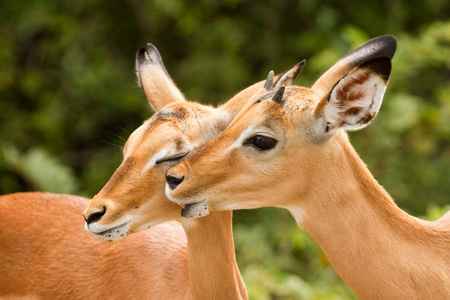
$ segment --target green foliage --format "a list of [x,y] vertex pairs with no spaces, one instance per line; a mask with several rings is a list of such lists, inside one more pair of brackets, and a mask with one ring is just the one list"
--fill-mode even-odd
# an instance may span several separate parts
[[68,194],[77,192],[77,184],[72,169],[62,164],[56,159],[48,154],[45,149],[39,148],[31,148],[24,154],[20,154],[14,146],[6,144],[7,145],[3,145],[3,156],[7,167],[21,176],[27,181],[27,183],[39,190],[47,191],[57,193],[66,193]]
[[[394,58],[392,75],[379,116],[366,129],[351,134],[352,142],[377,179],[383,184],[402,208],[415,215],[436,220],[448,208],[450,191],[450,41],[449,2],[436,0],[386,1],[313,1],[303,0],[251,1],[247,0],[201,1],[162,0],[148,1],[38,1],[4,1],[0,3],[0,150],[0,194],[29,190],[44,190],[92,196],[101,189],[121,161],[121,148],[128,136],[151,112],[136,84],[133,72],[135,51],[146,42],[154,43],[159,48],[169,72],[188,98],[214,104],[225,101],[242,88],[265,77],[269,70],[282,71],[304,58],[309,60],[297,84],[310,85],[324,71],[349,50],[370,38],[385,33],[394,33],[399,39],[398,52]],[[307,234],[298,229],[286,211],[272,209],[236,212],[236,248],[239,264],[246,281],[251,299],[356,299],[354,295],[335,273],[318,246]]]

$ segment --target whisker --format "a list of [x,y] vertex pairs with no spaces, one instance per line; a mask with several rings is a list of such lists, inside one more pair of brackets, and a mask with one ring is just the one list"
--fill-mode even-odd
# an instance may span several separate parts
[[115,149],[122,151],[124,147],[124,145],[120,143],[107,141],[108,140],[100,140],[99,142],[112,146]]
[[118,142],[120,141],[124,145],[126,143],[127,139],[118,134],[117,134],[113,132],[106,131],[106,133],[108,136],[109,137],[113,137],[116,139],[113,141]]

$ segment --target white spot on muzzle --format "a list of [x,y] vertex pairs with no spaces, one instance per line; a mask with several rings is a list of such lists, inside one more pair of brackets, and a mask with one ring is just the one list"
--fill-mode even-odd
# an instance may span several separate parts
[[131,217],[127,217],[121,219],[113,224],[107,225],[101,225],[96,222],[89,224],[85,223],[85,227],[86,231],[93,233],[96,237],[102,240],[109,241],[109,242],[116,241],[123,239],[128,233],[131,223],[132,219]]
[[95,236],[100,239],[109,242],[118,241],[122,239],[127,235],[130,225],[130,222],[123,225],[115,228],[111,229],[101,233],[94,233]]
[[165,189],[165,193],[167,198],[171,201],[177,204],[183,204],[182,201],[179,201],[171,197],[170,192],[171,194],[171,188],[170,188],[168,183],[166,181]]

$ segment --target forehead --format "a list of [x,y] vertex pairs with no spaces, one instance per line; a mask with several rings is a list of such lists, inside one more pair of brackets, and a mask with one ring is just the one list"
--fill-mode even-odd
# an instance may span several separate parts
[[175,123],[169,121],[161,122],[155,122],[151,124],[152,119],[149,119],[142,125],[133,132],[127,141],[125,147],[124,152],[135,152],[139,149],[145,149],[146,153],[152,150],[156,151],[163,146],[169,142],[174,141],[180,138],[183,134],[174,124]]
[[150,148],[156,151],[160,148],[169,143],[174,143],[179,144],[183,142],[203,142],[204,138],[211,138],[219,133],[217,127],[223,127],[221,115],[211,108],[194,102],[183,102],[181,103],[175,103],[168,105],[148,120],[133,133],[128,140],[125,151],[131,148],[135,150],[138,148],[150,150]]
[[296,113],[301,112],[315,106],[315,104],[321,99],[317,99],[317,96],[309,88],[298,86],[287,87],[288,92],[289,92],[283,100],[286,100],[283,104],[283,109],[287,112],[292,113]]
[[150,127],[154,126],[155,123],[168,122],[180,122],[186,120],[188,117],[188,109],[182,105],[180,104],[176,104],[178,105],[171,105],[167,106],[157,113],[151,118],[150,119],[147,126]]
[[297,86],[288,86],[285,90],[281,104],[271,100],[276,92],[272,91],[261,96],[251,105],[244,111],[240,115],[237,119],[241,119],[246,120],[247,123],[254,123],[259,122],[270,123],[276,120],[283,120],[298,117],[304,111],[313,106],[316,101],[315,96],[309,88]]
[[179,125],[187,119],[187,112],[185,108],[181,106],[172,106],[164,109],[154,115],[132,133],[125,146],[125,151],[133,151],[142,146],[147,148],[151,147],[157,149],[168,142],[177,142],[185,134],[181,129]]

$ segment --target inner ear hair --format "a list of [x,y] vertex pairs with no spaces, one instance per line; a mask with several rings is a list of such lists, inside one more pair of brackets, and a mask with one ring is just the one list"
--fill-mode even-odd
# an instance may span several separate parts
[[347,130],[357,130],[366,126],[376,115],[380,107],[391,69],[390,58],[377,58],[364,63],[347,74],[336,83],[325,98],[319,104],[316,108],[315,114],[320,119],[324,121],[320,123],[325,133],[331,133],[340,128]]

